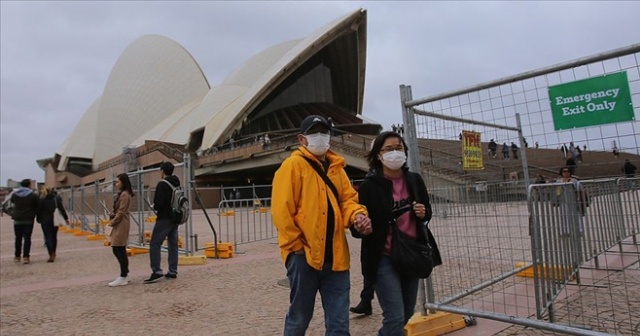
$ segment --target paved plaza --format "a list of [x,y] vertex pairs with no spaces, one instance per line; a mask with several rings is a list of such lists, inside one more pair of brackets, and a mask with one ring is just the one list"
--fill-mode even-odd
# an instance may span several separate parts
[[[234,259],[209,259],[206,265],[180,266],[178,278],[145,285],[142,281],[150,274],[148,253],[130,257],[131,283],[127,286],[111,288],[106,285],[119,274],[117,262],[110,248],[103,246],[102,241],[92,241],[63,232],[58,233],[58,256],[55,263],[46,263],[47,255],[40,226],[35,225],[30,265],[13,262],[14,238],[11,219],[4,215],[0,220],[0,335],[136,335],[165,334],[208,335],[282,335],[283,320],[288,304],[289,289],[278,284],[286,277],[275,238],[241,245]],[[478,326],[467,328],[449,335],[537,335],[546,335],[551,333],[525,329],[487,320],[479,320]],[[373,315],[366,317],[351,315],[351,335],[375,335],[381,323],[381,310],[374,299]],[[359,300],[359,292],[362,287],[359,258],[359,240],[349,237],[352,256],[352,280],[351,301],[354,306]],[[307,335],[324,335],[323,317],[319,295],[314,316]],[[200,235],[200,246],[212,239],[211,231],[202,216],[194,216],[194,231]],[[166,254],[163,254],[163,266],[166,270]]]

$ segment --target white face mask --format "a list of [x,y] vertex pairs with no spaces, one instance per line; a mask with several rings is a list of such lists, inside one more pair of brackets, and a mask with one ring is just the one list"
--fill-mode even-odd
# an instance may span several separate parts
[[406,161],[406,157],[405,152],[393,150],[395,151],[388,152],[383,154],[381,160],[383,165],[389,169],[394,170],[400,169],[404,165]]
[[327,152],[330,147],[330,135],[325,133],[315,133],[308,135],[304,135],[308,143],[306,147],[311,153],[317,156],[322,156]]

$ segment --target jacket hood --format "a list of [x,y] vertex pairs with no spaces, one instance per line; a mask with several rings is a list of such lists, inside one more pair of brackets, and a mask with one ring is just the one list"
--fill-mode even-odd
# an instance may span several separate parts
[[165,181],[166,180],[171,183],[174,187],[176,187],[180,186],[180,182],[178,178],[174,175],[169,176],[165,177]]
[[33,190],[30,189],[25,187],[19,187],[18,189],[14,191],[14,194],[19,197],[26,197],[32,193],[33,193]]

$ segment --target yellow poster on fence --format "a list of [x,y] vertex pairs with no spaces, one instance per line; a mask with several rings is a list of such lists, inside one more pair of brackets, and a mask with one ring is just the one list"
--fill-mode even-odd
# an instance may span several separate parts
[[464,170],[480,170],[484,169],[483,162],[483,153],[481,145],[481,133],[472,131],[467,131],[463,130],[462,133],[463,167]]

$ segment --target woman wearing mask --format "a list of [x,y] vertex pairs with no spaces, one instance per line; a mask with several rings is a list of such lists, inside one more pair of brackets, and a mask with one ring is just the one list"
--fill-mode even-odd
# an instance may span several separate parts
[[41,189],[36,218],[37,222],[41,224],[46,246],[49,254],[48,263],[54,262],[56,257],[57,241],[58,226],[55,225],[54,220],[54,213],[57,208],[59,212],[64,219],[67,225],[69,224],[69,220],[61,200],[55,192],[43,187]]
[[375,138],[367,158],[371,169],[358,189],[359,202],[367,207],[372,225],[372,233],[366,237],[352,231],[353,235],[362,238],[361,257],[363,276],[373,283],[383,314],[382,326],[377,335],[404,336],[403,328],[414,313],[419,282],[418,278],[399,274],[394,267],[390,256],[392,245],[392,231],[390,222],[394,220],[399,229],[414,240],[425,241],[428,237],[433,248],[435,265],[441,264],[440,256],[431,233],[422,227],[431,219],[432,212],[425,183],[419,174],[408,171],[406,164],[407,146],[402,137],[396,132],[383,132]]
[[126,252],[130,227],[129,212],[131,197],[134,196],[128,175],[123,173],[117,176],[115,184],[118,193],[114,202],[114,209],[110,216],[111,220],[109,224],[112,229],[110,237],[112,250],[118,261],[120,266],[120,276],[108,284],[111,287],[127,285],[129,280],[128,277],[128,258]]

